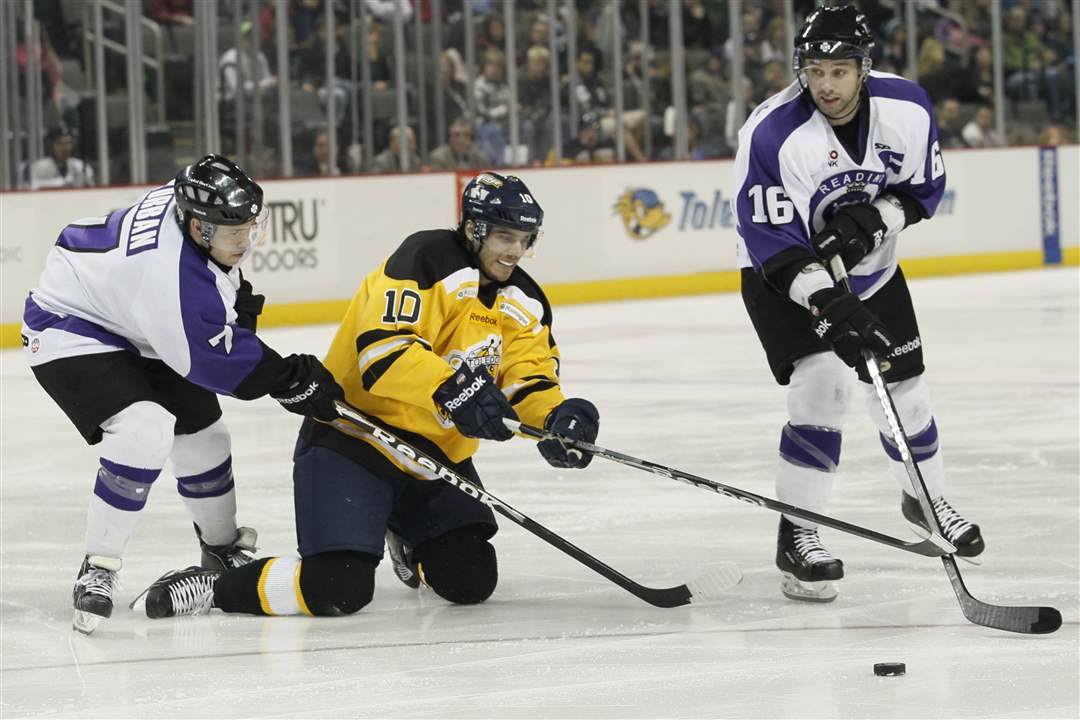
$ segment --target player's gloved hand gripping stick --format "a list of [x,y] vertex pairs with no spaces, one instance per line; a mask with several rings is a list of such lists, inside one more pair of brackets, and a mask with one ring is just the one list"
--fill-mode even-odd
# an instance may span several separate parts
[[356,437],[363,435],[372,437],[398,455],[404,457],[515,523],[637,597],[656,607],[675,607],[713,598],[738,584],[743,577],[736,564],[726,563],[685,584],[668,588],[653,588],[644,586],[630,579],[555,533],[531,519],[485,490],[378,425],[354,407],[343,401],[338,401],[335,406],[340,417],[331,424],[341,432]]
[[[963,613],[968,620],[976,624],[1019,633],[1041,634],[1055,632],[1061,625],[1061,613],[1053,607],[996,606],[981,601],[973,597],[964,584],[954,557],[949,554],[940,556]],[[925,517],[930,519],[931,536],[929,540],[943,546],[949,544],[944,539],[937,516],[933,510],[924,481],[911,452],[909,444],[877,360],[871,351],[863,349],[863,359],[900,455]],[[837,254],[829,263],[834,278],[850,293],[851,289],[843,259]]]

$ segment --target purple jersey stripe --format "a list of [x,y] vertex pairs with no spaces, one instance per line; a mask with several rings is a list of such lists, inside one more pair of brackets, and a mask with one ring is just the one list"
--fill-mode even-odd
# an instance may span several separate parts
[[803,224],[797,215],[788,224],[774,225],[765,222],[754,222],[755,210],[751,190],[760,185],[763,193],[769,187],[783,187],[779,163],[780,148],[792,132],[808,121],[815,111],[814,104],[801,93],[797,98],[772,111],[753,131],[746,178],[738,193],[735,204],[739,232],[755,267],[760,269],[764,262],[774,255],[794,245],[801,244],[810,247]]
[[115,210],[108,215],[105,223],[98,225],[68,225],[61,232],[55,244],[64,249],[75,252],[107,252],[119,246],[121,225],[129,209]]
[[256,366],[262,357],[262,346],[253,332],[235,325],[227,325],[224,301],[217,287],[215,274],[208,266],[208,257],[190,242],[185,240],[181,248],[179,289],[184,331],[188,344],[190,356],[190,369],[186,378],[200,386],[221,394],[230,394]]
[[138,354],[137,350],[131,342],[124,338],[111,332],[96,324],[84,319],[69,315],[61,315],[44,310],[36,303],[31,294],[26,300],[23,319],[27,327],[32,330],[40,332],[49,329],[56,329],[96,340],[104,344],[112,346]]

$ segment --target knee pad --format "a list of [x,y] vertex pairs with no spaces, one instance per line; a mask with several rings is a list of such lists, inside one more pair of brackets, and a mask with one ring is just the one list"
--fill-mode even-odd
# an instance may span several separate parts
[[228,429],[223,420],[219,419],[205,428],[193,433],[175,436],[170,457],[177,478],[202,474],[221,465],[231,457],[231,439]]
[[817,353],[796,361],[789,385],[788,404],[790,424],[798,426],[810,426],[840,430],[855,383],[855,375],[834,353]]
[[353,551],[332,551],[305,558],[301,561],[299,584],[304,601],[314,616],[337,616],[355,613],[370,603],[374,593],[375,569],[381,559],[365,553]]
[[161,470],[169,456],[173,445],[176,418],[162,406],[148,401],[139,401],[128,406],[102,424],[103,436],[101,444],[101,457],[113,463],[134,468],[153,469]]
[[225,423],[219,419],[205,428],[194,433],[175,436],[171,457],[179,494],[184,497],[197,499],[224,495],[234,488],[231,460],[231,439]]
[[471,525],[456,529],[421,544],[414,550],[414,558],[418,562],[423,579],[438,595],[451,602],[458,604],[476,604],[484,601],[494,592],[498,578],[496,552],[488,540],[493,533],[493,527],[485,525]]
[[[921,375],[889,385],[889,392],[905,431],[911,435],[920,433],[927,429],[933,418],[928,388],[927,384]],[[873,385],[867,385],[865,398],[867,409],[882,434],[891,437],[891,432]]]

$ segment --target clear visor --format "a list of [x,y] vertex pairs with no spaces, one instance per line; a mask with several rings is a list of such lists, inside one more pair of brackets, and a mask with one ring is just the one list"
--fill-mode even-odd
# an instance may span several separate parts
[[268,210],[265,206],[252,221],[242,225],[217,225],[211,239],[211,247],[230,252],[243,252],[254,248],[261,244],[265,239],[269,216]]

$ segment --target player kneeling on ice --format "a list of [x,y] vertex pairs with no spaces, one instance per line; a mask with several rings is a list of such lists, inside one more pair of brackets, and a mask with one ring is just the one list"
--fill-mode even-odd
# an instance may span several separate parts
[[[482,439],[504,441],[512,438],[503,418],[539,425],[569,438],[593,442],[598,432],[598,410],[586,399],[564,399],[559,380],[559,353],[551,331],[551,309],[541,287],[517,265],[537,241],[544,213],[524,183],[516,177],[483,172],[468,183],[462,196],[462,215],[458,229],[416,232],[361,283],[324,361],[345,390],[347,401],[390,432],[476,485],[481,483],[471,459]],[[396,575],[410,588],[424,584],[447,601],[462,604],[481,603],[491,595],[497,584],[496,552],[490,540],[497,530],[492,510],[369,434],[351,432],[347,423],[328,424],[305,421],[295,448],[293,478],[299,557],[272,557],[224,572],[194,568],[165,575],[147,590],[145,608],[150,618],[197,613],[216,607],[225,611],[272,615],[303,614],[327,616],[352,614],[370,603],[385,538]],[[584,468],[592,455],[569,452],[556,440],[538,443],[543,458],[557,468]]]
[[100,217],[83,218],[64,228],[47,258],[45,270],[26,301],[22,330],[24,351],[37,380],[90,444],[100,444],[100,461],[88,515],[85,556],[73,592],[75,630],[88,633],[110,615],[124,548],[166,460],[171,460],[182,500],[193,518],[202,553],[202,567],[219,571],[251,562],[256,533],[249,528],[238,528],[229,433],[222,420],[218,393],[248,400],[270,395],[290,411],[326,420],[336,417],[334,402],[343,391],[313,355],[280,356],[254,334],[263,299],[242,276],[238,267],[262,237],[267,216],[261,187],[228,159],[211,154],[182,170],[172,181],[147,193],[134,205]]
[[[978,526],[966,521],[944,500],[944,468],[925,380],[921,340],[907,284],[896,260],[898,234],[906,227],[934,215],[946,184],[931,102],[921,87],[898,76],[870,71],[872,38],[859,12],[851,6],[823,7],[811,13],[795,40],[794,65],[797,81],[757,107],[740,131],[736,164],[737,209],[743,299],[777,382],[788,387],[789,421],[781,432],[777,495],[781,501],[823,513],[840,459],[842,421],[852,389],[851,366],[866,385],[868,407],[880,431],[882,445],[903,488],[901,511],[906,520],[925,529],[927,525],[861,358],[862,349],[870,349],[890,367],[884,374],[944,533],[961,556],[977,556],[985,547]],[[785,516],[780,519],[776,562],[783,575],[781,590],[792,599],[828,601],[837,597],[835,582],[843,577],[843,564],[822,546],[815,524]],[[852,293],[835,284],[825,265],[838,255],[850,273]]]

